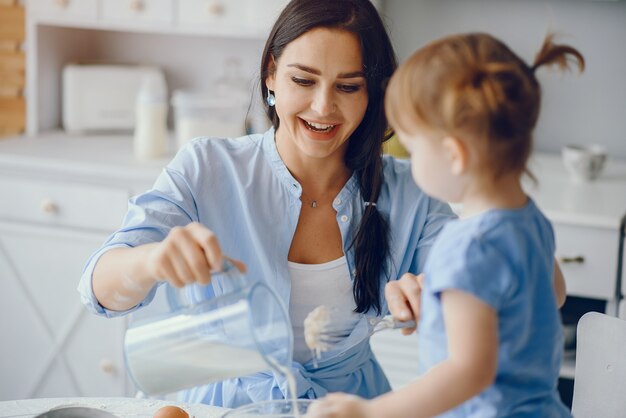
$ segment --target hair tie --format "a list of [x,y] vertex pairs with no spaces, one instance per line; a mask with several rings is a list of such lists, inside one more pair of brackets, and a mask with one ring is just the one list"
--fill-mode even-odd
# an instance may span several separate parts
[[367,208],[367,206],[371,206],[375,207],[377,206],[376,202],[366,202],[368,201],[364,202],[364,204]]

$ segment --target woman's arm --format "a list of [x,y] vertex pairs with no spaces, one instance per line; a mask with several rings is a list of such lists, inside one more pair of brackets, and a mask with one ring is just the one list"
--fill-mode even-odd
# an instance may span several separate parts
[[556,297],[557,304],[558,308],[561,308],[565,302],[566,298],[566,287],[565,280],[557,260],[555,260],[554,265],[554,275],[553,279],[554,281],[553,285]]
[[[107,309],[119,311],[127,310],[135,306],[143,300],[158,281],[166,281],[178,288],[196,282],[205,285],[210,282],[212,272],[221,269],[223,256],[218,241],[213,232],[202,225],[194,222],[182,227],[174,227],[163,241],[147,244],[132,248],[115,248],[108,251],[101,256],[94,269],[92,279],[93,291],[99,303]],[[232,260],[240,270],[245,271],[245,266],[237,260]]]

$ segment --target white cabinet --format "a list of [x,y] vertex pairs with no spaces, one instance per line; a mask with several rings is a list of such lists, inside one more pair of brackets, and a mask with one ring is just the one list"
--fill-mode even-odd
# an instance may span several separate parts
[[568,295],[606,300],[611,301],[616,299],[617,283],[618,251],[620,239],[619,230],[561,223],[553,223],[557,244],[557,258],[567,282],[567,291]]
[[60,229],[25,223],[1,221],[0,226],[0,273],[3,289],[0,293],[0,333],[3,341],[0,347],[2,362],[0,369],[0,399],[11,399],[66,396],[122,396],[127,394],[125,371],[121,348],[125,327],[125,320],[106,321],[87,312],[77,296],[76,285],[82,268],[81,264],[106,236],[102,233],[83,233],[67,229]]
[[0,400],[41,397],[98,396],[132,396],[135,390],[127,379],[122,348],[127,318],[107,319],[90,314],[82,304],[76,289],[84,265],[89,256],[122,221],[129,196],[150,187],[166,160],[141,164],[132,162],[130,138],[66,138],[50,135],[38,139],[17,138],[0,142],[0,280],[2,287],[0,294],[0,333],[2,340],[0,347]]

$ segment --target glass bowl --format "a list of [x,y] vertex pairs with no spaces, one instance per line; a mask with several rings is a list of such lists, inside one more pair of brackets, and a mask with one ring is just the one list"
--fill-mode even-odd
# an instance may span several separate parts
[[[306,413],[313,401],[308,399],[298,399],[296,400],[287,399],[283,400],[277,400],[265,401],[242,406],[228,412],[221,418],[251,418],[255,417],[274,418],[293,418],[300,417]],[[294,413],[294,403],[297,408],[297,413]]]

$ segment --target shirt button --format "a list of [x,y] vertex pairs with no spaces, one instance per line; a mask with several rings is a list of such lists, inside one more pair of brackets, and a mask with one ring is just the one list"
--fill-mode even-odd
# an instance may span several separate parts
[[335,206],[336,205],[340,205],[342,201],[340,198],[336,198],[334,201]]
[[349,219],[350,218],[346,215],[342,215],[340,219],[341,219],[342,222],[347,222]]

